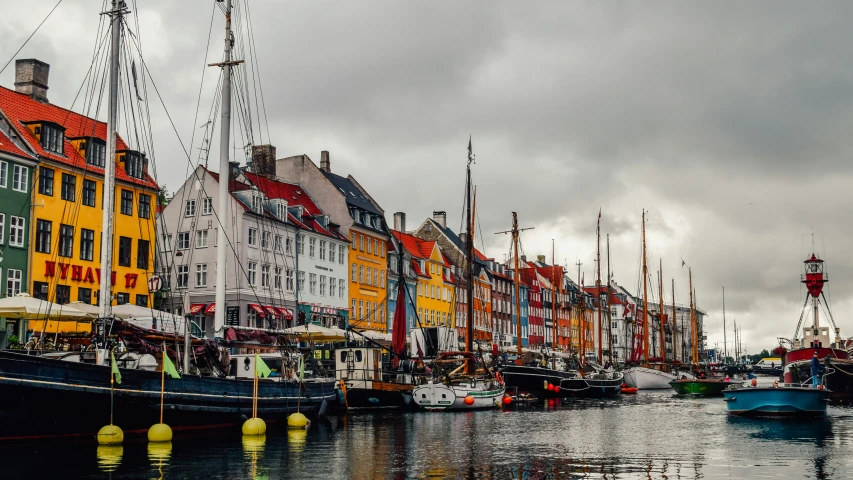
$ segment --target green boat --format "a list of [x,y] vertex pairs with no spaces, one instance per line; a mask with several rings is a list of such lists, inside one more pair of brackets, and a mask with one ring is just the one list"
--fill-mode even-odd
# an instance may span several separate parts
[[682,395],[705,396],[723,396],[723,391],[730,386],[732,382],[714,379],[680,379],[671,381],[669,385],[674,389],[676,393]]

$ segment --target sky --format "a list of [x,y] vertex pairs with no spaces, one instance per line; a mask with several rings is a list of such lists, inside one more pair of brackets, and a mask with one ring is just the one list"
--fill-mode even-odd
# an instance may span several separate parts
[[[510,229],[513,210],[518,213],[520,227],[535,227],[521,235],[525,255],[552,254],[575,278],[579,261],[587,285],[595,279],[596,219],[601,209],[602,256],[609,233],[613,279],[635,292],[640,281],[641,214],[646,209],[649,269],[655,279],[662,262],[665,300],[673,278],[677,303],[688,303],[688,266],[692,268],[699,307],[708,313],[705,323],[709,346],[723,345],[723,286],[729,339],[736,319],[749,352],[772,348],[794,333],[806,293],[799,281],[803,261],[813,249],[828,262],[830,307],[843,337],[853,336],[853,255],[846,253],[853,228],[848,213],[853,197],[853,141],[853,52],[848,19],[853,17],[853,3],[827,2],[817,9],[794,1],[720,2],[429,2],[365,1],[355,2],[254,0],[238,7],[238,45],[245,45],[250,22],[255,51],[240,51],[260,88],[250,88],[255,142],[275,144],[279,158],[304,153],[318,163],[321,149],[330,151],[332,172],[353,175],[381,205],[390,224],[394,212],[405,211],[409,230],[437,210],[447,211],[451,228],[461,226],[467,146],[470,134],[477,160],[471,169],[477,189],[478,247],[500,262],[510,252],[509,236],[494,233]],[[147,79],[158,181],[174,192],[186,178],[190,162],[204,161],[200,150],[220,70],[204,66],[222,59],[224,16],[211,0],[130,2],[129,26],[141,40],[143,60],[163,100],[162,105]],[[84,101],[76,98],[90,66],[103,4],[98,0],[65,0],[15,58],[37,58],[51,64],[49,98],[53,104],[78,108]],[[0,17],[0,61],[5,64],[54,5],[46,2],[11,2]],[[14,62],[0,74],[0,85],[13,88]],[[210,144],[210,166],[218,165],[217,139]],[[238,147],[234,159],[246,161]]]

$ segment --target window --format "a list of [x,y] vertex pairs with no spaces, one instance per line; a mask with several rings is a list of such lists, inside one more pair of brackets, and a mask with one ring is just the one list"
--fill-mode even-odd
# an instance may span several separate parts
[[75,201],[76,179],[74,175],[63,173],[62,178],[61,199],[73,202]]
[[[6,296],[9,297],[14,296],[21,293],[22,271],[17,269],[7,269],[7,287]],[[68,303],[67,301],[64,303]]]
[[339,264],[343,265],[345,262],[345,247],[343,246],[339,246],[338,256],[338,260]]
[[333,263],[335,262],[336,247],[334,243],[330,242],[329,243],[329,249],[328,253],[330,262]]
[[344,279],[340,279],[338,283],[338,294],[339,298],[344,298],[345,290],[345,283]]
[[248,266],[247,277],[249,285],[253,287],[256,286],[257,276],[257,262],[248,262]]
[[282,289],[282,273],[283,269],[281,267],[277,267],[275,268],[274,279],[274,287],[277,291]]
[[125,156],[125,170],[130,177],[137,178],[143,178],[143,174],[144,170],[143,163],[144,162],[142,156],[136,153],[127,153]]
[[359,235],[360,246],[359,249],[360,251],[364,251],[364,237],[363,235]]
[[326,260],[326,243],[328,243],[324,240],[320,240],[319,245],[319,259],[322,260]]
[[[366,283],[365,282],[364,272],[365,268],[364,266],[359,266],[359,273],[358,282],[362,284]],[[369,283],[369,271],[368,274],[368,278],[367,283]]]
[[121,192],[121,199],[120,208],[121,214],[131,216],[133,215],[133,193],[134,192],[122,189]]
[[260,195],[254,194],[253,193],[252,200],[252,211],[256,212],[257,213],[262,213],[262,205],[263,199]]
[[0,243],[1,245],[4,239],[5,223],[5,213],[0,213]]
[[52,222],[45,220],[37,219],[37,227],[36,252],[43,253],[50,253],[52,228]]
[[212,199],[211,197],[207,197],[202,200],[202,215],[211,215],[213,211],[212,203]]
[[258,233],[257,229],[253,228],[249,228],[248,233],[248,242],[249,246],[257,247],[258,237]]
[[364,318],[364,301],[359,299],[358,304],[358,318],[361,320],[365,319]]
[[328,294],[330,297],[334,297],[336,292],[336,285],[337,281],[336,278],[330,277],[329,280],[329,292]]
[[196,233],[196,248],[204,248],[208,247],[208,230],[197,230]]
[[378,269],[374,268],[373,269],[373,284],[374,286],[378,286]]
[[385,284],[385,272],[384,270],[380,270],[380,273],[379,286],[384,286]]
[[422,296],[422,285],[423,284],[419,283],[417,285],[417,294],[418,296]]
[[185,289],[188,287],[189,265],[177,265],[177,273],[176,277],[177,288],[181,289]]
[[286,221],[287,209],[286,204],[282,203],[277,203],[276,206],[276,216],[281,220]]
[[148,219],[150,218],[151,195],[139,194],[138,214],[139,218]]
[[384,244],[380,244],[380,256],[383,258],[385,258],[385,246]]
[[21,192],[27,192],[28,188],[28,173],[29,171],[27,167],[20,165],[14,165],[13,176],[13,190]]
[[356,233],[352,233],[352,242],[351,246],[354,251],[357,247],[357,237]]
[[367,246],[366,244],[367,248],[366,253],[370,254],[372,251],[371,245],[372,243],[370,238],[367,238],[367,242],[366,240]]
[[287,255],[292,255],[292,241],[291,237],[287,237],[285,241],[285,251]]
[[326,292],[326,283],[327,277],[324,275],[320,275],[319,278],[319,293],[321,296],[325,296]]
[[194,200],[187,200],[185,203],[185,207],[184,216],[187,217],[193,217],[195,216],[196,206],[196,201]]
[[0,187],[7,188],[8,170],[8,163],[4,161],[0,161]]
[[190,232],[179,232],[177,239],[177,250],[188,250],[190,247]]
[[298,235],[297,238],[297,251],[298,255],[304,255],[304,235]]
[[66,257],[73,257],[73,240],[74,228],[73,226],[61,224],[60,227],[60,231],[59,256]]
[[355,318],[356,315],[357,301],[356,299],[352,299],[351,316],[351,317]]
[[207,264],[196,264],[196,287],[207,287],[207,273],[208,271]]
[[41,144],[44,149],[50,152],[62,155],[64,154],[63,150],[64,138],[64,130],[56,126],[48,124],[41,124]]
[[269,250],[271,245],[271,233],[267,231],[263,231],[262,234],[262,248],[266,250]]
[[39,167],[39,182],[38,193],[44,195],[49,196],[53,196],[54,186],[54,171],[55,170],[43,167]]
[[282,236],[277,234],[274,239],[274,250],[279,253],[283,251],[283,245],[282,247],[283,240]]
[[128,304],[130,300],[130,295],[127,293],[119,292],[121,293],[116,293],[116,301],[117,305],[121,305]]
[[148,240],[138,239],[137,244],[137,268],[139,269],[148,270],[149,262],[149,255],[150,245]]
[[261,285],[263,288],[270,289],[270,276],[271,270],[270,265],[263,265],[261,272]]
[[91,261],[93,260],[94,246],[94,231],[86,229],[81,229],[80,248],[80,260],[86,260]]
[[298,271],[297,280],[297,287],[299,292],[304,292],[305,284],[305,272],[303,271]]
[[354,262],[352,265],[351,281],[355,282],[357,279],[357,266]]
[[289,293],[294,291],[294,284],[295,280],[294,275],[294,270],[290,269],[286,269],[286,289]]
[[23,247],[24,245],[25,219],[22,217],[14,216],[10,216],[10,226],[9,245],[12,246]]
[[309,257],[314,259],[315,255],[315,250],[316,238],[311,237],[310,239],[309,237]]
[[78,301],[87,304],[91,305],[92,301],[92,290],[88,288],[78,287]]
[[374,239],[373,242],[373,250],[374,254],[378,255],[379,253],[379,251],[378,240]]
[[316,293],[317,281],[317,274],[311,273],[309,275],[309,291],[312,295]]
[[123,266],[128,267],[130,266],[132,243],[132,239],[128,237],[119,236],[119,247],[118,260],[119,266]]
[[86,143],[86,160],[88,164],[101,167],[105,167],[106,143],[96,139],[89,138]]
[[94,207],[96,202],[96,182],[92,180],[84,179],[83,184],[83,196],[82,201],[83,205]]
[[66,304],[70,303],[70,286],[64,285],[57,285],[55,293],[55,302],[58,304]]
[[136,297],[136,306],[144,307],[147,308],[148,306],[149,295],[137,294]]
[[263,321],[261,320],[257,320],[257,315],[256,313],[251,306],[247,306],[247,317],[248,325],[253,327],[257,326],[257,323],[261,323]]

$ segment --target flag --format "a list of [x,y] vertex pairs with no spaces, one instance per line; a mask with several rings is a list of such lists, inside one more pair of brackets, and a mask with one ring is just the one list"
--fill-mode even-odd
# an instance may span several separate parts
[[174,379],[179,379],[181,378],[177,370],[164,349],[163,354],[163,365],[162,367],[164,372]]
[[682,257],[682,269],[686,264],[686,263],[683,259]]
[[255,356],[255,367],[256,373],[259,377],[264,378],[268,377],[270,375],[271,371],[264,361],[263,361],[257,353]]
[[300,357],[299,371],[299,375],[300,381],[303,380],[304,376],[305,366],[305,360],[303,355],[302,357]]
[[114,376],[115,380],[116,383],[121,384],[121,375],[116,362],[115,359],[113,352],[111,350],[111,375]]
[[421,361],[423,360],[424,354],[417,337],[415,337],[415,340],[417,353]]
[[469,134],[468,156],[468,159],[472,161],[473,159],[473,154],[471,137]]

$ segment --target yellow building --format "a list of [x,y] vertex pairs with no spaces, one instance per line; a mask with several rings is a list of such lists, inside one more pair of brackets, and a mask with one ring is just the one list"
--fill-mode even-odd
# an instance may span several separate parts
[[350,325],[361,329],[386,331],[386,295],[387,291],[386,270],[387,238],[383,238],[370,230],[359,228],[354,224],[350,231],[351,240],[349,253],[350,267],[350,300],[351,304]]
[[[98,305],[103,213],[104,167],[106,159],[106,124],[47,103],[35,100],[26,95],[6,95],[2,110],[15,125],[21,125],[18,135],[39,162],[34,181],[33,206],[29,230],[31,239],[29,246],[31,273],[29,277],[31,295],[63,304],[76,301]],[[131,303],[148,307],[153,306],[146,282],[154,270],[155,222],[158,188],[149,174],[147,160],[142,153],[130,150],[122,138],[117,138],[113,253],[113,304]]]
[[393,235],[403,246],[412,259],[410,267],[417,277],[416,298],[417,315],[422,327],[435,326],[455,327],[454,313],[455,293],[455,284],[451,271],[452,265],[447,258],[443,255],[437,242],[424,240],[399,231],[392,231]]

